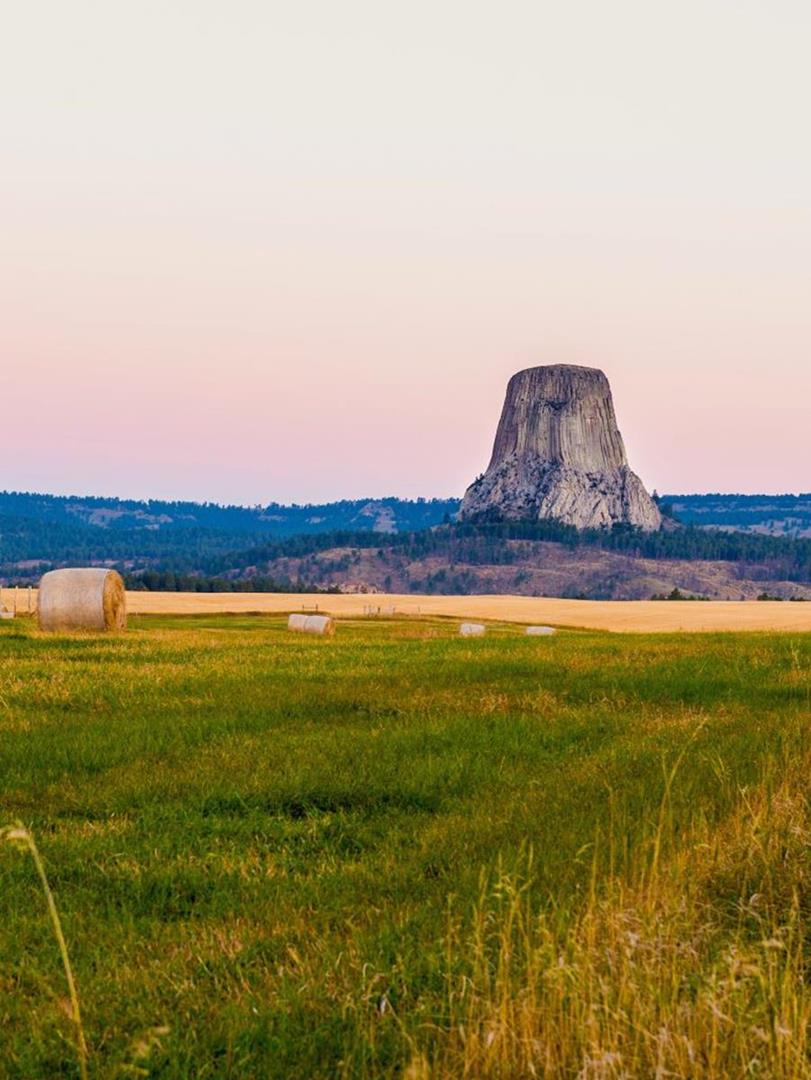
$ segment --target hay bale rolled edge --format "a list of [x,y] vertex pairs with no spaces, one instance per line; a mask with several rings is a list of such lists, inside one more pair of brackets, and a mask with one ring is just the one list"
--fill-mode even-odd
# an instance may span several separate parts
[[126,626],[126,596],[123,580],[116,571],[102,568],[78,568],[57,570],[46,573],[40,581],[38,600],[38,617],[40,629],[48,631],[75,629],[103,631],[123,630]]
[[327,636],[333,635],[335,631],[335,622],[330,616],[322,615],[308,615],[305,620],[304,631],[309,633]]

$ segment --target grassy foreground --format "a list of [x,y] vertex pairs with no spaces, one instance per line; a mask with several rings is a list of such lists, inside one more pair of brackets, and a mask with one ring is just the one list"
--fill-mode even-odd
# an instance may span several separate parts
[[[91,1077],[583,1077],[811,1077],[808,1026],[811,1015],[811,810],[811,635],[624,636],[571,632],[536,640],[499,627],[483,640],[462,640],[442,621],[345,622],[332,641],[287,634],[279,617],[138,618],[127,635],[43,637],[20,621],[0,626],[0,826],[22,821],[36,839],[62,918],[81,1002]],[[0,843],[0,1076],[30,1078],[78,1075],[76,1040],[64,972],[35,865],[20,843]]]

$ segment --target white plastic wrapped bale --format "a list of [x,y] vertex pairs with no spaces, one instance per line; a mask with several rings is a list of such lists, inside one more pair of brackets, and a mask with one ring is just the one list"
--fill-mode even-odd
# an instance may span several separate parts
[[288,619],[288,630],[302,632],[304,631],[307,618],[306,614],[296,613],[291,613]]
[[325,615],[308,615],[305,619],[305,623],[303,628],[305,632],[318,635],[324,635],[328,636],[334,634],[335,628],[334,620],[330,617]]
[[548,626],[539,625],[537,626],[528,626],[526,629],[526,634],[530,636],[547,636],[556,634],[556,628]]
[[126,629],[126,596],[123,580],[117,572],[102,568],[58,569],[47,573],[40,580],[38,599],[38,616],[40,629],[47,631],[72,630],[112,631]]
[[486,627],[482,624],[465,622],[461,624],[459,628],[459,634],[464,637],[473,637],[484,636],[486,632]]

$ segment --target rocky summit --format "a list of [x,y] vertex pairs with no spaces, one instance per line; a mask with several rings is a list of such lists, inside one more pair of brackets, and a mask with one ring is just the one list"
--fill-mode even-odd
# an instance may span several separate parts
[[626,523],[650,532],[661,528],[661,514],[637,475],[629,467],[621,434],[617,426],[610,386],[603,371],[569,364],[529,368],[514,375],[509,382],[490,464],[485,474],[468,487],[461,508],[462,519],[496,521],[554,519],[582,528],[608,527],[616,523]]

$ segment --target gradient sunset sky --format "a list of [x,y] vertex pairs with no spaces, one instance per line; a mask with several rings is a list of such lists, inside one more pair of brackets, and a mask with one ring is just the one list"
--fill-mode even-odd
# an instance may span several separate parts
[[669,491],[811,491],[811,142],[809,135],[811,4],[784,0],[581,0],[517,2],[153,0],[27,0],[6,9],[0,47],[0,391],[5,489],[258,503],[388,495],[459,495],[488,460],[507,378],[523,366],[563,362],[601,367],[609,376],[631,463],[650,488]]

